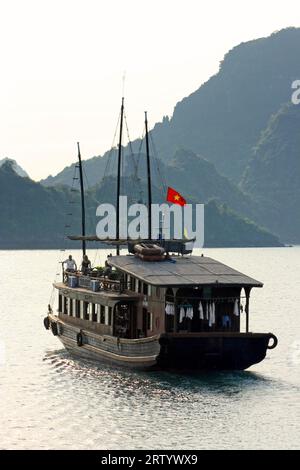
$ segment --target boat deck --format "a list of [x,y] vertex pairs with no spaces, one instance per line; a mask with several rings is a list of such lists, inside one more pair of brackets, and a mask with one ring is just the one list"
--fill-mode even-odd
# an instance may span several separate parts
[[106,290],[107,289],[101,289],[95,292],[90,289],[82,287],[70,287],[62,282],[57,282],[52,285],[61,291],[65,295],[74,295],[79,294],[79,296],[83,298],[84,297],[87,301],[87,297],[92,297],[96,299],[98,298],[101,299],[105,298],[116,301],[120,300],[137,301],[141,299],[143,295],[138,293],[125,291],[121,293],[121,292],[110,289]]

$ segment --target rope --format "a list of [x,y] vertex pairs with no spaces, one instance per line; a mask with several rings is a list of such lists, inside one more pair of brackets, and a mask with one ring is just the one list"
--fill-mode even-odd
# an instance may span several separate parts
[[164,198],[167,192],[167,185],[166,180],[162,171],[161,171],[159,162],[158,153],[152,136],[152,132],[150,131],[149,133],[151,145],[152,145],[154,159],[156,164],[156,169],[159,177],[160,177],[162,189],[164,194],[163,193]]
[[[66,207],[66,216],[71,218],[65,222],[62,238],[62,247],[59,251],[59,253],[65,253],[68,246],[69,241],[67,237],[68,233],[72,227],[73,214],[71,210],[69,209],[69,205],[74,204],[75,202],[73,199],[66,202],[67,206]],[[79,181],[78,174],[79,176],[78,167],[78,163],[74,163],[74,168],[71,187],[69,191],[71,196],[76,191],[75,187],[76,181],[79,186]],[[49,304],[52,308],[54,303],[56,293],[56,289],[53,287],[50,295]],[[57,265],[56,272],[53,283],[57,282],[58,276],[62,275],[61,274],[60,269],[61,262],[64,260],[60,260]],[[70,220],[70,222],[67,221]]]
[[117,123],[114,134],[113,139],[111,146],[111,148],[108,155],[106,164],[103,178],[105,178],[107,176],[109,167],[111,162],[111,156],[114,150],[114,146],[116,138],[117,130],[118,130],[121,117],[121,111],[120,111]]
[[125,111],[124,113],[124,119],[127,133],[128,143],[130,151],[130,155],[132,158],[135,171],[137,171],[136,161],[135,158],[132,145],[132,142],[130,138],[128,125],[127,121],[127,117]]

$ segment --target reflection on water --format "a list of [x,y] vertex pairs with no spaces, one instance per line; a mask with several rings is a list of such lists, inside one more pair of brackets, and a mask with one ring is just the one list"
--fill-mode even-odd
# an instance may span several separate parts
[[[298,349],[294,347],[300,340],[300,316],[295,314],[294,307],[300,300],[300,284],[296,260],[300,260],[300,248],[293,249],[205,250],[206,254],[211,255],[265,282],[266,286],[252,295],[251,326],[254,331],[273,331],[279,338],[279,346],[273,351],[269,351],[266,360],[246,371],[201,373],[139,372],[115,368],[71,357],[56,338],[44,330],[42,322],[49,298],[49,289],[57,260],[56,252],[0,252],[1,262],[12,271],[1,282],[1,309],[2,327],[0,333],[1,352],[6,351],[0,362],[0,394],[2,409],[0,421],[0,448],[80,448],[103,449],[148,448],[152,449],[183,448],[189,449],[272,448],[299,448],[300,386],[299,361],[295,360]],[[31,276],[15,275],[11,259],[25,270],[31,262]],[[293,297],[288,296],[289,286],[293,285]],[[43,260],[43,276],[40,265],[41,255]]]
[[74,374],[80,381],[82,377],[86,380],[89,376],[93,380],[97,378],[104,382],[108,378],[107,387],[113,391],[121,385],[122,385],[120,392],[125,395],[129,393],[145,395],[151,390],[151,394],[156,394],[158,390],[160,397],[162,391],[170,392],[178,398],[183,391],[186,394],[201,394],[212,390],[218,393],[231,394],[239,393],[244,387],[257,388],[261,386],[265,388],[267,385],[271,387],[279,387],[285,385],[279,381],[271,379],[251,370],[243,371],[216,371],[182,372],[154,371],[148,372],[128,370],[120,367],[118,368],[70,356],[66,349],[52,351],[45,354],[44,360],[50,362],[52,367],[60,374],[64,371],[72,376]]

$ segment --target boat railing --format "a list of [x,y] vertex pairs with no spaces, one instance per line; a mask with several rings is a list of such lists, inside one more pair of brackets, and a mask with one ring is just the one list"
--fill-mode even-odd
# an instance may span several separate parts
[[106,291],[122,293],[126,289],[126,285],[122,278],[120,279],[111,279],[108,277],[96,275],[95,273],[91,272],[87,274],[84,274],[80,272],[75,272],[63,271],[63,283],[69,287],[76,288],[74,287],[84,288],[95,292],[102,291]]

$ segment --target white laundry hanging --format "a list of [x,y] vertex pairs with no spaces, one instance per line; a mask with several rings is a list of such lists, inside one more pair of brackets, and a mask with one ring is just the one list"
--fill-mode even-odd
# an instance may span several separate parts
[[169,315],[174,315],[174,305],[175,304],[167,303],[165,309],[166,314]]
[[187,308],[186,317],[192,320],[193,318],[193,308],[191,307],[189,307]]
[[209,303],[208,310],[209,328],[210,327],[212,326],[212,308],[211,303]]
[[182,323],[184,318],[185,318],[186,315],[185,310],[182,306],[180,309],[180,314],[179,323]]
[[215,302],[213,302],[212,305],[212,325],[216,323],[215,312]]
[[199,313],[199,318],[202,320],[204,320],[204,314],[203,307],[201,302],[200,300],[198,309]]
[[190,319],[192,320],[194,315],[194,311],[193,307],[191,307],[190,312]]
[[186,309],[186,318],[189,318],[190,313],[190,309],[188,306]]
[[238,299],[236,299],[234,305],[234,312],[233,312],[235,316],[239,316],[240,312],[239,310]]

